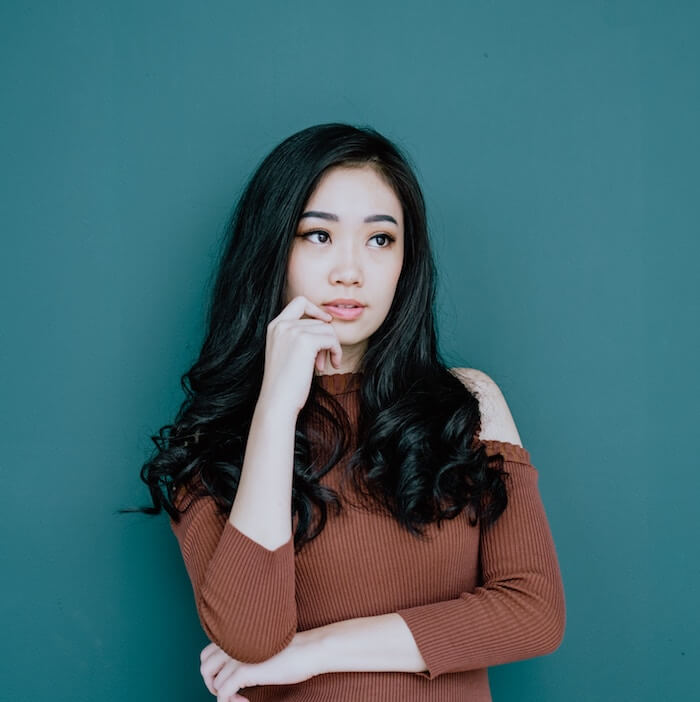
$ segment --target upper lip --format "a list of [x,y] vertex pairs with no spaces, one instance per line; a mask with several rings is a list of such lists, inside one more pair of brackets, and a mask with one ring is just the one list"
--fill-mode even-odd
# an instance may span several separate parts
[[363,307],[366,305],[354,299],[342,299],[335,299],[329,302],[323,304],[327,305],[351,305]]

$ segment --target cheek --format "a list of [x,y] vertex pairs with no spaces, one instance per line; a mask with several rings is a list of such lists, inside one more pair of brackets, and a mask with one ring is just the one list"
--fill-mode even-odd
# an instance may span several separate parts
[[397,265],[395,269],[393,277],[394,289],[395,289],[398,283],[399,279],[400,278],[403,266],[403,262],[404,261],[400,260]]
[[292,270],[288,272],[287,278],[286,289],[290,300],[297,295],[304,294],[305,286],[304,282],[306,277],[297,270]]
[[401,272],[401,266],[398,266],[392,277],[392,282],[393,284],[389,295],[388,296],[388,307],[390,307],[393,303]]
[[299,264],[299,259],[293,253],[289,256],[286,272],[285,290],[289,300],[296,295],[299,285],[299,281],[303,279]]

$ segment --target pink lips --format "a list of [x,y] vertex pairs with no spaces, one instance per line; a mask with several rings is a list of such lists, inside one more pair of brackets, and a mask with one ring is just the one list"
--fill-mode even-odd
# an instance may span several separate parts
[[321,306],[338,319],[349,320],[353,320],[358,318],[362,313],[364,309],[362,306],[349,308],[326,304]]

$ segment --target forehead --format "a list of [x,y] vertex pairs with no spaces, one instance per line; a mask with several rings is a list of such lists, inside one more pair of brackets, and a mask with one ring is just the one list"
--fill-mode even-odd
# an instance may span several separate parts
[[322,210],[336,214],[341,218],[362,218],[371,214],[391,214],[402,226],[402,208],[400,200],[391,186],[371,166],[353,167],[337,166],[325,172],[306,204],[305,209]]

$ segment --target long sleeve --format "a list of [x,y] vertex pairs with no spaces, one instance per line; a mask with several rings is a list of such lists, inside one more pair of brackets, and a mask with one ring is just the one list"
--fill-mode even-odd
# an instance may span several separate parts
[[[170,526],[178,541],[193,589],[197,612],[202,626],[208,637],[228,654],[240,662],[255,663],[266,660],[282,650],[290,643],[297,629],[293,536],[286,543],[271,551],[244,534],[218,512],[213,497],[195,497],[177,524],[170,518]],[[179,496],[175,504],[182,504]]]
[[430,680],[444,673],[473,670],[550,653],[560,646],[565,629],[565,598],[555,547],[537,485],[538,475],[525,448],[507,442],[483,440],[488,455],[498,452],[504,455],[504,468],[511,475],[507,480],[508,506],[493,525],[480,531],[481,584],[471,592],[461,592],[458,598],[397,610],[411,631],[427,666],[427,672],[415,673]]

